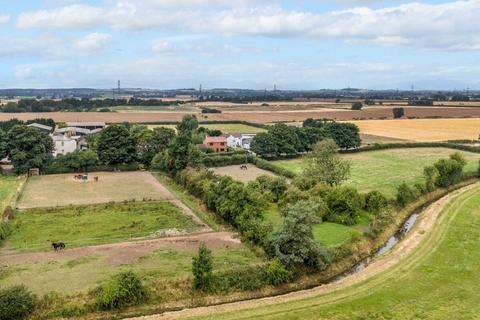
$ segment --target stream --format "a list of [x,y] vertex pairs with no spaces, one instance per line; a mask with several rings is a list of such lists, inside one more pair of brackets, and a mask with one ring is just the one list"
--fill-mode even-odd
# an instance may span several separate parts
[[334,282],[335,281],[360,272],[364,270],[374,259],[374,258],[379,256],[388,252],[409,232],[415,224],[420,213],[414,213],[407,219],[399,230],[392,236],[388,239],[386,243],[375,252],[372,256],[368,257],[361,261],[349,270],[333,278]]

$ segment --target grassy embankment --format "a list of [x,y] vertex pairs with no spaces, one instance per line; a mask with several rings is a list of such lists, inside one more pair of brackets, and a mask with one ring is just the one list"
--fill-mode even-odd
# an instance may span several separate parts
[[478,272],[480,265],[480,191],[476,188],[456,196],[443,210],[434,228],[416,250],[396,265],[382,273],[356,285],[311,298],[297,301],[214,315],[207,317],[209,319],[244,319],[248,318],[263,319],[400,319],[476,319],[480,311],[480,296],[478,292]]

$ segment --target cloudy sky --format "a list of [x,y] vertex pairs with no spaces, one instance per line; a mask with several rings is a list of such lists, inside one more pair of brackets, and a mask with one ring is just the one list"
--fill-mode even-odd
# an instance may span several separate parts
[[307,0],[303,1],[275,0],[45,0],[0,0],[0,87],[30,87],[51,88],[78,87],[111,88],[119,78],[125,87],[165,88],[197,87],[201,82],[204,87],[272,88],[275,83],[279,89],[310,89],[356,87],[377,89],[390,88],[410,88],[413,82],[416,88],[451,89],[480,88],[480,0],[462,1],[448,1],[426,0],[418,2],[390,0]]

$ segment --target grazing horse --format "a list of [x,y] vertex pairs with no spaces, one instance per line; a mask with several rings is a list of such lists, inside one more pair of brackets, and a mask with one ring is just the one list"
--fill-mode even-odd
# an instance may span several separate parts
[[54,250],[57,251],[60,249],[61,250],[66,248],[65,243],[61,242],[53,242],[52,240],[51,244]]
[[95,182],[98,182],[99,181],[99,177],[97,176],[95,176],[94,179]]
[[245,165],[243,165],[239,168],[242,170],[248,170],[248,167]]

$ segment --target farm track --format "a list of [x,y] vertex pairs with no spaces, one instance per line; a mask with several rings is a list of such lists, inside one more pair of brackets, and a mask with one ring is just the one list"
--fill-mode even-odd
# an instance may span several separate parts
[[26,262],[30,263],[77,259],[88,256],[95,255],[103,256],[110,265],[121,265],[126,264],[136,259],[149,254],[157,250],[165,249],[194,250],[203,242],[210,248],[218,248],[241,245],[241,242],[236,233],[228,232],[206,232],[187,235],[146,240],[141,240],[109,244],[75,248],[58,251],[22,253],[0,255],[0,260],[3,265],[12,265]]
[[[248,121],[256,123],[266,123],[282,121],[287,122],[303,121],[308,118],[326,118],[340,120],[369,119],[392,118],[392,108],[383,107],[381,108],[368,108],[362,111],[344,110],[320,110],[316,109],[312,110],[302,110],[302,112],[282,111],[266,111],[252,112],[240,110],[232,113],[212,114],[208,114],[208,118],[204,121]],[[30,120],[38,118],[51,118],[58,122],[92,121],[92,120],[110,123],[132,122],[139,123],[162,122],[179,122],[185,114],[195,114],[195,112],[140,112],[118,113],[86,112],[62,112],[40,113],[0,113],[0,121],[5,121],[14,118],[22,120]],[[458,117],[480,117],[480,108],[471,107],[405,107],[405,113],[407,117],[416,117],[420,118],[437,117],[453,118]],[[202,122],[201,114],[197,112],[197,115]]]
[[[212,306],[201,307],[154,315],[132,318],[129,320],[145,320],[172,319],[193,317],[210,316],[218,313],[229,312],[234,312],[239,310],[250,309],[271,305],[301,300],[311,298],[333,292],[359,283],[387,271],[412,255],[419,244],[430,235],[444,207],[455,197],[475,188],[478,188],[479,184],[477,183],[455,191],[443,197],[432,204],[422,212],[419,219],[414,227],[401,242],[396,245],[392,251],[376,259],[361,272],[324,285],[319,286],[311,289],[294,292],[288,294],[251,300],[242,301]],[[325,297],[325,304],[330,300],[345,297],[339,294],[339,297]],[[444,223],[448,223],[450,219],[446,219]],[[366,291],[370,287],[366,284]],[[349,292],[353,294],[354,290]]]

